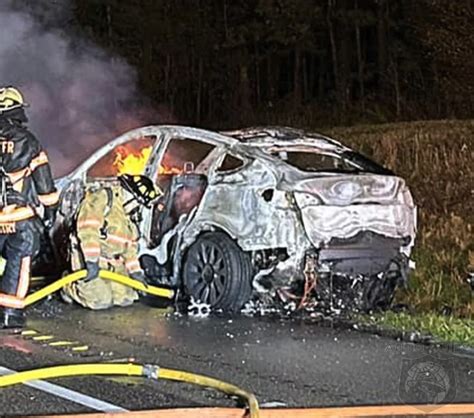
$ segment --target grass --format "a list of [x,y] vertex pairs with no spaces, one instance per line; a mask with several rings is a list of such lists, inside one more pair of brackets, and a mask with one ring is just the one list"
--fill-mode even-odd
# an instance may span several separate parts
[[430,335],[437,341],[442,342],[460,344],[468,346],[474,346],[474,320],[470,319],[462,319],[451,316],[443,316],[429,313],[413,315],[404,313],[387,312],[383,314],[378,314],[368,317],[363,317],[362,321],[367,324],[380,326],[386,329],[407,332],[411,332],[415,330],[421,334]]

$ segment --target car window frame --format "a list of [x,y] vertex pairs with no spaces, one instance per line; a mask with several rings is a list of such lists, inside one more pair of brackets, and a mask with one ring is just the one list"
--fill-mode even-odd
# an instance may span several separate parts
[[[208,173],[208,183],[211,185],[223,180],[226,177],[234,175],[247,167],[255,160],[248,156],[234,151],[230,147],[221,146],[219,148],[220,154],[216,158],[216,159],[210,167]],[[225,172],[218,172],[217,170],[223,162],[225,157],[228,154],[232,156],[232,157],[237,158],[243,161],[243,165],[237,169],[224,171]]]
[[84,170],[84,179],[90,179],[91,182],[97,179],[109,179],[116,178],[118,175],[98,176],[90,176],[89,174],[90,170],[94,168],[99,162],[109,154],[115,151],[118,147],[125,146],[129,143],[146,139],[151,138],[151,145],[152,149],[149,157],[146,163],[142,174],[146,175],[145,173],[153,154],[154,149],[158,140],[158,135],[146,135],[148,136],[141,137],[131,138],[126,141],[118,143],[111,147],[107,146],[107,152],[102,152],[105,151],[101,148],[95,155],[94,153],[90,159],[95,161],[88,165]]
[[261,147],[261,150],[271,156],[278,159],[285,164],[300,172],[307,174],[314,173],[314,174],[321,173],[335,173],[339,172],[337,169],[324,169],[316,170],[312,171],[304,170],[288,161],[281,158],[277,153],[284,152],[290,153],[295,152],[313,154],[317,154],[326,157],[331,157],[341,161],[344,164],[349,166],[355,170],[347,171],[339,170],[343,173],[357,173],[361,171],[361,167],[354,162],[349,159],[345,158],[344,155],[335,152],[325,151],[313,151],[304,147],[297,147],[297,146],[293,149],[290,147],[268,146],[270,147]]

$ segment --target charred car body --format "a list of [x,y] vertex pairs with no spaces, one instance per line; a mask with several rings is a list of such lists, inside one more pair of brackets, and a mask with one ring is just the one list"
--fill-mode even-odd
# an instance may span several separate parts
[[122,172],[143,173],[155,182],[166,193],[152,209],[143,208],[139,225],[141,263],[151,280],[181,289],[183,294],[209,304],[216,309],[237,311],[255,295],[301,299],[311,288],[319,302],[342,308],[346,304],[365,309],[388,305],[396,287],[406,280],[410,253],[414,242],[416,227],[416,208],[404,180],[332,139],[287,128],[263,128],[220,133],[179,126],[151,126],[134,130],[121,136],[99,150],[70,175],[57,181],[61,192],[59,215],[53,234],[56,259],[68,260],[68,237],[74,230],[74,216],[87,184],[107,184]]

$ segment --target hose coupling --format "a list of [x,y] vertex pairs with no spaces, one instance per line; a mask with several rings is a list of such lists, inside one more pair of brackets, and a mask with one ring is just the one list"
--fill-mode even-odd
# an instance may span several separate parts
[[155,379],[155,380],[159,378],[160,367],[155,365],[150,364],[147,364],[143,365],[143,374],[146,378]]

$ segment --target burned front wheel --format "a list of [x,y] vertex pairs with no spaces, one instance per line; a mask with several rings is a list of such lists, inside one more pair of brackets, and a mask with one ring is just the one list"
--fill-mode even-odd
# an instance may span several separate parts
[[190,247],[185,255],[182,273],[184,289],[185,294],[203,303],[209,304],[213,309],[234,312],[239,311],[246,302],[250,299],[252,291],[251,281],[252,271],[250,259],[248,255],[242,251],[236,243],[223,232],[208,232],[201,235]]

